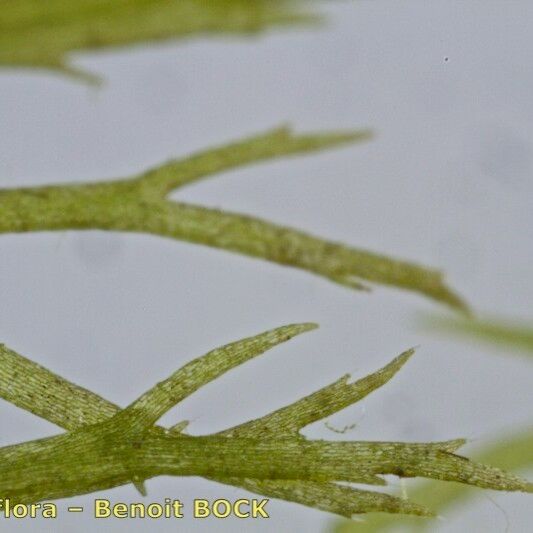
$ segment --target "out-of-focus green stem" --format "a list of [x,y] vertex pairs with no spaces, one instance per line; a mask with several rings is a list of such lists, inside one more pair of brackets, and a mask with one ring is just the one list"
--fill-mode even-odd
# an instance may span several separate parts
[[460,319],[440,318],[434,318],[426,319],[427,326],[433,330],[439,331],[467,338],[476,339],[502,347],[521,351],[526,354],[533,355],[533,327],[529,324],[519,324],[508,320],[494,319],[485,320],[473,319]]
[[157,0],[0,0],[0,66],[15,67],[33,67],[49,69],[79,77],[88,81],[97,81],[93,75],[75,69],[68,62],[68,53],[76,51],[81,51],[214,34],[254,34],[272,27],[315,25],[323,19],[313,11],[310,0],[181,0],[177,1]]

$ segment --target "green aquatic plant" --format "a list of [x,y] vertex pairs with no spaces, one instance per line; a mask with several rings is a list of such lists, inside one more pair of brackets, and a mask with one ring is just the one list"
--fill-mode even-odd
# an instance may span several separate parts
[[302,0],[148,0],[0,0],[0,66],[44,68],[91,79],[91,75],[78,70],[69,63],[68,54],[75,51],[91,50],[164,40],[186,38],[199,35],[224,34],[252,34],[274,27],[316,24],[323,19],[313,9],[315,2]]
[[379,371],[353,383],[349,375],[294,403],[262,417],[218,433],[205,436],[192,436],[184,432],[187,423],[180,422],[170,429],[155,425],[161,416],[201,387],[228,371],[292,337],[315,328],[315,324],[296,324],[275,329],[219,348],[187,364],[122,410],[104,399],[65,380],[4,346],[0,347],[0,396],[16,405],[48,420],[68,431],[57,436],[0,448],[0,496],[13,502],[26,504],[84,494],[133,482],[145,494],[144,480],[161,475],[198,476],[345,516],[376,511],[431,516],[431,511],[424,506],[380,492],[357,489],[336,482],[351,482],[381,486],[386,484],[382,475],[391,474],[401,477],[423,477],[500,490],[533,492],[532,484],[497,468],[473,462],[454,453],[466,442],[462,439],[432,443],[364,442],[309,440],[300,433],[309,424],[323,419],[360,400],[390,380],[412,355],[413,349],[405,352]]
[[368,131],[342,132],[296,135],[284,127],[257,136],[199,153],[178,161],[172,161],[128,179],[103,182],[8,189],[0,189],[0,234],[60,230],[85,230],[94,229],[144,233],[206,245],[306,270],[353,289],[369,289],[362,281],[393,286],[420,293],[463,312],[467,306],[444,282],[441,272],[408,262],[318,238],[298,230],[280,226],[257,218],[171,200],[167,197],[172,191],[214,174],[249,164],[290,155],[314,152],[336,146],[368,139]]

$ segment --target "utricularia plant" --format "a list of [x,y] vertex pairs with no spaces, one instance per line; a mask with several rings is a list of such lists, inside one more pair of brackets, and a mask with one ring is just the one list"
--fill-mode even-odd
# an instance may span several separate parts
[[128,178],[104,182],[9,189],[0,189],[0,234],[58,230],[86,230],[93,229],[145,233],[209,246],[306,270],[352,289],[368,290],[368,283],[385,284],[416,292],[464,312],[468,310],[463,301],[445,283],[441,272],[413,263],[322,239],[298,230],[281,226],[258,218],[171,200],[169,196],[171,192],[217,173],[258,162],[291,155],[308,153],[368,139],[369,131],[336,132],[295,135],[285,126],[260,135],[192,155],[184,159],[170,162]]
[[430,443],[366,442],[310,440],[301,434],[302,429],[360,400],[392,378],[414,352],[409,350],[375,373],[356,381],[348,375],[310,395],[265,416],[208,436],[193,436],[183,432],[188,424],[181,422],[167,429],[156,424],[163,414],[207,383],[280,343],[317,326],[313,324],[297,324],[283,327],[224,346],[190,362],[122,409],[91,392],[71,383],[5,347],[0,348],[0,391],[3,398],[64,428],[66,432],[57,436],[0,448],[0,496],[16,503],[31,503],[68,497],[132,483],[144,494],[144,481],[159,475],[196,476],[239,487],[270,497],[298,503],[347,517],[375,511],[431,516],[431,510],[408,500],[339,483],[343,482],[382,486],[386,484],[383,475],[391,474],[400,477],[423,477],[499,490],[533,492],[533,484],[496,468],[475,462],[455,453],[466,442],[462,439]]

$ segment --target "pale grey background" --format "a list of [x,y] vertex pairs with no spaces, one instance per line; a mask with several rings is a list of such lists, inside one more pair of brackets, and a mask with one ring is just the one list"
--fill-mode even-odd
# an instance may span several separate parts
[[[528,0],[496,1],[380,0],[331,4],[329,26],[317,31],[275,32],[257,39],[225,38],[161,44],[111,52],[76,55],[72,61],[108,80],[100,91],[45,73],[0,71],[0,184],[8,186],[91,180],[127,175],[164,160],[290,121],[298,129],[373,127],[377,138],[368,144],[227,173],[178,193],[180,199],[249,213],[357,245],[443,267],[451,283],[480,310],[531,319],[533,127],[533,4]],[[471,450],[501,432],[531,424],[531,361],[493,349],[425,334],[416,324],[421,312],[447,312],[417,296],[379,287],[372,295],[354,293],[306,273],[210,249],[147,236],[68,232],[0,237],[0,341],[65,376],[123,405],[180,365],[218,345],[292,321],[318,321],[322,328],[283,346],[210,385],[165,418],[168,423],[190,417],[192,432],[210,432],[275,409],[351,371],[361,375],[377,368],[405,348],[421,344],[418,354],[392,383],[362,403],[330,419],[335,426],[358,423],[350,438],[425,440],[465,436],[474,440]],[[173,531],[178,527],[193,531],[323,531],[332,520],[329,515],[286,503],[272,502],[270,521],[130,521],[95,521],[86,516],[66,516],[55,522],[10,521],[9,531]],[[474,506],[446,514],[434,532],[528,532],[533,519],[530,497],[489,493],[501,510],[480,490]],[[238,497],[245,493],[198,479],[159,478],[148,482],[149,499]],[[3,402],[0,406],[1,445],[54,434],[58,429]],[[99,494],[117,501],[136,501],[140,497],[131,486]],[[338,439],[320,423],[308,434]],[[92,495],[72,500],[90,507]]]

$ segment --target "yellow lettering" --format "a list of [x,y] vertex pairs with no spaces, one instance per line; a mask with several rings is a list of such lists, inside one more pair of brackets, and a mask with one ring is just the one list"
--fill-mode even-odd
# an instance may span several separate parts
[[126,504],[122,503],[118,503],[113,506],[113,516],[117,518],[127,518],[128,514],[128,508]]
[[197,518],[205,518],[209,516],[210,514],[209,506],[209,502],[207,500],[201,499],[195,499],[194,502],[194,517]]
[[131,515],[132,518],[145,518],[145,508],[144,504],[140,503],[135,503],[130,505]]
[[241,512],[241,505],[248,505],[249,507],[250,503],[249,500],[245,499],[240,499],[235,501],[234,508],[234,514],[239,518],[247,518],[250,516],[250,512]]
[[[218,518],[224,518],[228,517],[231,513],[232,509],[231,503],[224,499],[218,499],[213,502],[213,514]],[[222,506],[222,511],[221,509]]]
[[252,500],[252,517],[256,519],[259,515],[263,518],[269,518],[269,514],[265,511],[264,506],[268,503],[269,499],[264,499],[259,502],[256,499]]
[[161,505],[157,504],[153,503],[155,504],[150,504],[147,508],[147,515],[151,518],[158,518],[162,516],[163,512],[163,508]]
[[95,518],[107,518],[111,515],[110,506],[110,501],[103,499],[96,499],[95,501],[94,514]]
[[180,500],[174,500],[172,503],[173,510],[175,519],[176,518],[183,518],[183,516],[184,516],[182,512],[183,504]]
[[57,507],[55,504],[49,503],[45,503],[41,506],[43,507],[42,512],[43,519],[44,518],[57,518]]
[[25,518],[28,514],[28,509],[26,505],[22,504],[16,504],[13,508],[12,513],[13,511],[13,516],[16,518]]

